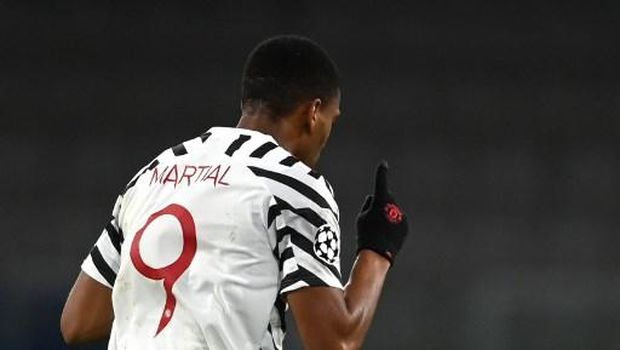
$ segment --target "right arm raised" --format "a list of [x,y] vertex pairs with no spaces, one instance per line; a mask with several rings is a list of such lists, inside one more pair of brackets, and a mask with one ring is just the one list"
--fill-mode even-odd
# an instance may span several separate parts
[[309,350],[350,349],[357,349],[361,347],[374,315],[387,273],[408,232],[407,219],[395,202],[387,186],[387,164],[383,162],[378,166],[374,195],[367,197],[357,221],[358,239],[358,256],[353,268],[348,282],[343,291],[336,288],[322,287],[310,287],[299,289],[287,294],[288,302],[292,310],[305,348]]

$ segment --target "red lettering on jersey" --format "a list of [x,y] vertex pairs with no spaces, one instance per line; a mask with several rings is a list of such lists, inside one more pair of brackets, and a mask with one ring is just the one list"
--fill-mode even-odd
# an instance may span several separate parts
[[207,173],[209,168],[210,169],[213,166],[208,165],[206,166],[198,166],[199,170],[200,168],[200,173],[199,173],[195,182],[200,180],[206,168]]
[[152,182],[162,183],[164,175],[164,174],[168,168],[168,166],[166,166],[162,172],[163,173],[159,174],[158,167],[154,167],[152,175],[149,185],[151,185],[154,183]]
[[210,179],[213,180],[213,185],[215,188],[219,175],[220,165],[215,166],[204,179],[203,181],[206,181]]
[[225,186],[229,186],[229,183],[223,182],[223,180],[230,168],[230,166],[227,166],[227,167],[222,175],[218,181],[218,184],[225,185]]
[[[195,166],[187,165],[186,165],[184,169],[183,173],[180,179],[179,180],[179,185],[183,180],[183,178],[187,178],[187,185],[190,186],[191,184],[191,177],[196,173],[197,169]],[[194,171],[190,174],[188,174],[188,169],[192,169]]]
[[[169,182],[172,182],[176,188],[178,177],[177,165],[175,164],[170,170],[165,178],[162,183],[165,184]],[[174,175],[174,176],[171,175],[175,174]]]
[[[163,209],[151,215],[144,225],[136,234],[131,244],[130,253],[131,260],[137,271],[147,278],[155,280],[163,280],[163,284],[166,295],[166,301],[155,336],[156,336],[167,326],[173,315],[176,305],[176,299],[172,291],[173,286],[179,278],[189,267],[195,255],[197,248],[196,228],[194,220],[190,212],[182,206],[177,204],[171,204]],[[164,215],[171,215],[175,217],[181,225],[183,238],[183,247],[180,255],[175,262],[161,268],[154,268],[146,264],[142,258],[140,252],[140,241],[146,228],[156,219]]]
[[[218,185],[229,186],[229,182],[224,181],[227,174],[231,167],[232,166],[228,166],[224,169],[222,165],[178,165],[176,164],[171,167],[167,166],[161,171],[157,166],[153,169],[149,185],[158,184],[164,185],[171,182],[175,187],[182,184],[186,180],[187,186],[193,185],[199,182],[203,182],[212,181],[214,188]],[[179,168],[183,166],[182,170]]]

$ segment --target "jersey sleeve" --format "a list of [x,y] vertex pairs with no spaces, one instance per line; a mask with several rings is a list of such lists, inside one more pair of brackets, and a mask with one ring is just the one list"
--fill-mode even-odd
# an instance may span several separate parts
[[278,259],[280,272],[280,294],[285,294],[304,287],[327,286],[342,289],[340,266],[340,231],[338,221],[338,209],[330,191],[326,186],[323,178],[313,177],[304,172],[293,173],[287,169],[268,169],[256,167],[249,167],[254,174],[265,181],[270,190],[271,196],[267,213],[267,227],[275,232],[276,242],[274,253]]
[[342,288],[340,269],[340,234],[338,224],[331,214],[315,210],[309,206],[305,207],[295,206],[281,198],[276,197],[272,203],[278,214],[275,220],[275,225],[281,282],[280,293],[284,294],[304,287],[323,286]]
[[118,223],[118,216],[121,206],[122,196],[119,196],[114,206],[111,219],[104,228],[101,234],[88,255],[81,265],[81,269],[89,276],[107,287],[112,288],[114,284],[120,265],[120,257],[121,247],[123,240],[123,235]]

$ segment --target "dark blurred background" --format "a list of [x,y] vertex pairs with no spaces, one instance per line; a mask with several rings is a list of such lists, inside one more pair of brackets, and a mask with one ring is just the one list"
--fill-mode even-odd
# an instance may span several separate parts
[[[371,185],[374,166],[383,157],[391,162],[393,190],[412,217],[412,234],[390,275],[379,310],[367,340],[366,349],[477,349],[481,350],[580,349],[620,349],[619,197],[620,76],[619,1],[452,3],[433,1],[398,2],[366,0],[342,3],[277,1],[233,2],[21,1],[0,0],[0,217],[2,228],[0,307],[1,349],[63,349],[58,330],[59,313],[80,265],[105,224],[117,194],[138,169],[162,150],[216,125],[235,126],[239,113],[239,80],[244,59],[258,41],[281,32],[307,35],[323,45],[339,65],[343,76],[343,113],[319,167],[334,185],[343,216],[343,269],[347,275],[354,257],[354,216]],[[288,338],[289,349],[301,349],[293,329]],[[105,343],[86,348],[103,349]]]

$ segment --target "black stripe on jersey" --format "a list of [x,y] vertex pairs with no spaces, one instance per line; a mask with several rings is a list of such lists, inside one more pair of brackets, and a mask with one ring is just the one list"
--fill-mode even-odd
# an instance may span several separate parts
[[293,156],[288,156],[288,157],[284,159],[281,161],[280,162],[281,165],[289,166],[290,167],[298,162],[299,160]]
[[274,349],[277,350],[279,350],[279,347],[276,345],[275,340],[273,336],[272,328],[270,323],[269,322],[267,329],[267,330],[270,335]]
[[271,227],[272,224],[276,217],[280,215],[281,211],[280,205],[276,204],[269,207],[267,215],[268,223],[268,228]]
[[324,281],[314,274],[301,266],[298,266],[298,270],[287,275],[282,279],[281,284],[281,290],[282,290],[290,286],[299,281],[302,281],[308,284],[308,286],[329,286]]
[[241,146],[251,138],[249,135],[241,135],[235,140],[234,140],[225,152],[228,156],[232,156]]
[[174,155],[176,156],[180,156],[186,154],[187,154],[187,150],[183,143],[181,143],[171,148]]
[[283,227],[283,228],[276,230],[276,236],[277,244],[279,245],[284,237],[287,235],[289,235],[295,233],[299,234],[296,230],[288,226]]
[[282,298],[278,296],[275,301],[274,306],[276,307],[280,320],[280,327],[283,333],[286,333],[286,321],[285,316],[286,308],[286,304]]
[[108,235],[111,242],[118,253],[120,254],[121,250],[122,237],[111,222],[106,225],[105,229]]
[[99,272],[106,280],[113,287],[115,282],[116,277],[116,273],[115,273],[104,259],[99,250],[97,246],[94,246],[90,254],[93,262],[95,266]]
[[[313,246],[314,246],[313,242],[294,229],[287,226],[277,231],[278,244],[284,236],[289,235],[293,245],[299,248],[314,258],[314,259],[322,264],[329,269],[332,273],[334,275],[341,279],[341,275],[337,268],[332,265],[327,263],[315,255]],[[291,249],[289,258],[294,256],[292,249],[289,247],[283,251],[280,261],[282,266],[286,259],[284,255],[288,251],[286,250]]]
[[273,256],[278,260],[280,259],[279,254],[279,250],[277,246],[272,250]]
[[268,178],[287,186],[308,198],[320,207],[331,210],[335,217],[337,216],[325,198],[309,186],[302,182],[287,175],[252,166],[247,166],[256,176]]
[[308,175],[312,176],[313,178],[318,179],[321,177],[321,174],[318,173],[312,170],[311,169],[308,173]]
[[250,157],[257,158],[261,158],[270,151],[276,148],[277,148],[277,144],[274,143],[269,141],[262,145],[250,154]]
[[151,170],[155,168],[159,163],[160,162],[156,159],[152,161],[147,168],[147,170]]
[[124,242],[124,234],[121,228],[119,226],[118,230],[121,244]]
[[211,132],[206,132],[200,135],[200,137],[203,144],[211,135]]
[[284,262],[289,259],[294,257],[294,255],[292,247],[287,247],[282,253],[280,257],[279,264],[279,270],[282,271]]
[[124,193],[134,186],[138,179],[147,171],[154,169],[159,163],[160,162],[156,159],[150,163],[148,167],[143,169],[134,179],[129,182],[125,188]]
[[[152,161],[149,165],[146,170],[150,170],[149,171],[154,169],[158,164],[159,166],[159,161],[156,159]],[[145,172],[144,170],[143,173]]]
[[303,218],[310,223],[318,228],[327,222],[318,214],[310,208],[296,208],[291,205],[282,199],[278,197],[274,196],[280,211],[282,210],[286,210],[290,211],[299,216]]

